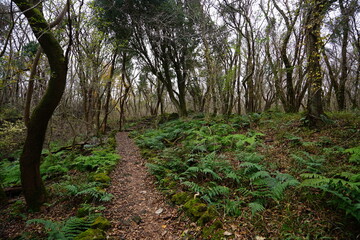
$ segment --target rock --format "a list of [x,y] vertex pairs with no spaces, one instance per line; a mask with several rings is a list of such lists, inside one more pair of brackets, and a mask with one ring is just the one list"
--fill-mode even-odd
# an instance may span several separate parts
[[256,235],[255,240],[265,240],[266,238],[261,236],[257,236]]
[[197,221],[197,222],[200,226],[204,226],[207,223],[214,219],[215,219],[217,214],[215,209],[212,207],[208,207],[208,208],[201,216]]
[[234,235],[230,232],[228,231],[226,231],[222,234],[225,236],[231,236]]
[[84,231],[74,238],[74,240],[106,240],[105,232],[100,229],[87,229],[89,230]]
[[159,215],[165,210],[163,208],[159,208],[159,209],[155,211],[155,214]]
[[188,193],[184,192],[180,192],[175,194],[171,197],[171,201],[178,205],[184,204],[184,203],[190,199],[190,197]]
[[100,216],[95,219],[95,220],[91,225],[92,228],[95,229],[107,230],[108,229],[111,227],[111,223],[105,218],[101,216]]
[[198,220],[207,210],[207,205],[203,203],[199,202],[201,201],[197,199],[191,199],[184,204],[183,208],[186,212],[189,217],[194,221]]

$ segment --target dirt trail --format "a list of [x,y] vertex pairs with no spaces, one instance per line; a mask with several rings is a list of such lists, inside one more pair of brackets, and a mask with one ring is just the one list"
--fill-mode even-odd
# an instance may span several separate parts
[[126,132],[117,133],[118,152],[122,159],[111,175],[112,183],[107,191],[115,196],[105,211],[105,216],[112,221],[112,228],[108,233],[112,239],[124,239],[128,240],[137,239],[164,239],[168,240],[175,239],[179,239],[184,225],[179,221],[177,209],[168,205],[164,196],[157,191],[152,178],[148,173],[144,161],[141,157],[138,148],[130,138]]

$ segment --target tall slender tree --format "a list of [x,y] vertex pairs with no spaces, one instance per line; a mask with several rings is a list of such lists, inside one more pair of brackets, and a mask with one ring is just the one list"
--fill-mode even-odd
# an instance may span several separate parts
[[13,0],[26,17],[35,35],[48,59],[51,73],[47,89],[39,104],[37,105],[32,114],[28,126],[27,135],[20,160],[21,180],[23,191],[27,205],[32,210],[37,211],[46,200],[46,191],[40,173],[40,158],[48,123],[53,113],[60,101],[66,85],[67,63],[67,57],[64,55],[63,50],[58,41],[50,30],[49,25],[44,16],[37,2],[25,0]]

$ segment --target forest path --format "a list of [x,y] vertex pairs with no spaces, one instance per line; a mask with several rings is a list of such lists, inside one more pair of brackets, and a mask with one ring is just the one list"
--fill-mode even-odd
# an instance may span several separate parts
[[139,239],[164,239],[168,240],[175,239],[179,239],[184,226],[179,220],[177,209],[166,203],[165,197],[157,190],[152,177],[147,171],[144,160],[141,156],[138,148],[130,138],[126,132],[119,132],[116,137],[118,146],[118,152],[121,157],[121,160],[110,176],[112,180],[111,186],[108,188],[108,192],[114,195],[112,201],[106,206],[105,215],[112,223],[112,227],[109,231],[110,239],[124,239],[128,240]]

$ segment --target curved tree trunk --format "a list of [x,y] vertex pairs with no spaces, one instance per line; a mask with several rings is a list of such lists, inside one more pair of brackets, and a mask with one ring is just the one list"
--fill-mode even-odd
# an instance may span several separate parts
[[49,29],[49,26],[40,10],[27,0],[13,0],[26,17],[33,31],[49,61],[51,74],[47,89],[43,97],[32,113],[29,123],[25,142],[22,154],[20,158],[21,182],[27,205],[31,209],[37,211],[46,199],[46,194],[44,185],[40,175],[40,157],[47,127],[48,122],[61,99],[65,88],[67,68],[67,62],[62,49],[59,43]]

